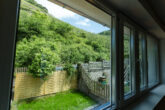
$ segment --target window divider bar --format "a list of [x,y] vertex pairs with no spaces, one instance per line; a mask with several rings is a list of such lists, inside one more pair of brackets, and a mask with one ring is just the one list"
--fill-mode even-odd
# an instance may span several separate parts
[[146,88],[147,90],[149,86],[148,83],[149,83],[148,78],[148,65],[147,52],[147,35],[145,33],[144,40],[144,51],[143,49],[144,53],[144,56],[145,54],[144,59],[145,59],[144,63],[145,69],[144,67],[145,71],[144,69],[145,73],[145,75],[146,79],[145,77],[146,81],[145,80],[146,84]]
[[[118,78],[119,78],[117,87],[119,92],[118,91],[119,99],[119,103],[118,101],[119,105],[119,108],[122,108],[124,100],[124,61],[123,63],[124,59],[124,45],[123,38],[124,40],[123,35],[124,31],[123,29],[124,25],[122,19],[119,19],[119,23],[118,26],[119,24],[118,33],[118,37],[117,35],[118,39],[117,43],[118,45],[118,53],[117,60],[118,58],[118,63],[117,67],[118,71],[117,70]],[[122,17],[120,16],[119,16],[120,18]]]
[[140,41],[139,37],[139,33],[136,28],[135,33],[134,39],[135,41],[134,45],[135,49],[134,47],[135,51],[134,50],[135,54],[135,85],[136,95],[138,96],[140,93],[140,68],[139,55],[139,45],[140,45],[139,41]]

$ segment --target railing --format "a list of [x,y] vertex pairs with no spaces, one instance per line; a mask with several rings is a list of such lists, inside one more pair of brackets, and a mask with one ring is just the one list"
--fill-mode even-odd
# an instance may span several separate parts
[[[28,72],[28,68],[26,67],[17,67],[15,68],[14,69],[14,73],[21,73]],[[60,71],[64,70],[64,67],[62,66],[55,66],[54,71]],[[73,65],[73,68],[76,69],[77,69],[77,65]]]
[[[91,62],[88,64],[82,64],[81,66],[82,78],[84,81],[86,85],[87,86],[91,93],[107,101],[111,100],[110,99],[110,86],[112,85],[108,84],[104,85],[97,81],[93,80],[91,80],[93,79],[89,77],[90,72],[93,71],[98,71],[106,69],[111,69],[111,63],[108,61],[104,61],[102,62]],[[130,67],[128,64],[124,69],[124,78],[127,83],[129,80],[129,71]]]
[[88,63],[82,64],[82,65],[85,70],[90,71],[94,71],[107,69],[111,69],[111,65],[110,61],[103,61],[101,62],[90,62],[87,64]]
[[106,84],[105,85],[100,83],[100,82],[95,81],[91,79],[88,75],[88,73],[82,66],[81,72],[82,70],[82,78],[86,84],[86,85],[90,91],[90,93],[97,96],[102,99],[106,101],[109,101],[110,99],[110,85]]
[[26,67],[19,67],[14,69],[14,73],[23,73],[28,71],[28,68]]

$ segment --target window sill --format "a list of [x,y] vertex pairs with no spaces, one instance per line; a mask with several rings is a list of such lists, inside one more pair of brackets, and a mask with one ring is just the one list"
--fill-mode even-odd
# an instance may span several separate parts
[[165,85],[160,85],[158,86],[152,90],[144,96],[136,100],[136,102],[135,102],[129,106],[124,109],[126,110],[152,110],[158,103],[163,97],[164,95],[165,97],[165,91],[164,93],[165,89]]
[[131,91],[130,93],[128,93],[124,95],[124,99],[125,101],[129,99],[135,95],[135,93],[134,95]]
[[111,103],[109,102],[107,103],[106,103],[95,108],[92,110],[105,110],[111,107]]

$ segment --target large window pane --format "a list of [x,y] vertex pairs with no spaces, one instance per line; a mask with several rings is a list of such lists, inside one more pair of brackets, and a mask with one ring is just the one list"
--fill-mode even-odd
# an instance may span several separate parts
[[[99,106],[106,103],[111,104],[111,90],[112,86],[111,73],[111,16],[99,9],[90,4],[88,6],[94,7],[91,9],[96,9],[98,13],[101,13],[103,20],[99,18],[93,18],[95,13],[91,10],[87,13],[92,13],[88,18],[80,15],[86,15],[86,13],[77,14],[78,11],[73,12],[69,10],[45,0],[22,0],[21,4],[18,29],[17,34],[16,50],[15,63],[15,67],[13,83],[13,94],[11,106],[11,110],[75,110],[92,109],[97,106]],[[87,1],[79,1],[84,2],[87,4]]]

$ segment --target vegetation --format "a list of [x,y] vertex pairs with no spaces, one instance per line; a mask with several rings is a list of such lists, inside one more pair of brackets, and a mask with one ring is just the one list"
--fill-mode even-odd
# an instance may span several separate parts
[[52,96],[40,98],[30,101],[26,100],[27,101],[17,102],[13,103],[12,108],[12,110],[18,110],[16,109],[21,110],[83,110],[88,107],[96,103],[97,102],[95,102],[87,96],[77,91],[66,91],[68,92],[58,93]]
[[[24,9],[24,10],[29,10],[29,11],[32,11],[29,9],[29,6],[26,5],[29,5],[29,3],[34,5],[35,7],[32,6],[31,8],[33,7],[33,9],[36,8],[36,9],[38,8],[38,10],[41,10],[43,12],[47,13],[49,11],[46,8],[39,4],[36,1],[33,0],[26,0],[26,1],[23,1],[23,3],[21,4],[21,9]],[[27,2],[26,2],[27,1]]]
[[66,70],[67,74],[72,77],[72,75],[73,77],[75,72],[76,74],[76,71],[73,66],[72,64],[68,63],[67,62],[64,66],[64,70]]
[[111,31],[109,29],[108,31],[104,31],[99,33],[101,35],[110,36],[111,35]]
[[[67,23],[61,21],[53,17],[47,13],[46,14],[45,8],[39,5],[33,0],[22,0],[20,14],[18,30],[17,39],[16,55],[15,64],[16,67],[27,67],[29,68],[29,72],[33,74],[34,77],[39,77],[43,78],[49,74],[53,71],[56,65],[63,65],[61,66],[72,64],[82,63],[92,61],[96,61],[109,60],[110,54],[110,36],[105,35],[97,34],[90,33],[83,30],[77,28]],[[67,67],[67,70],[72,70],[71,68],[69,69]],[[68,73],[71,74],[72,72]]]

